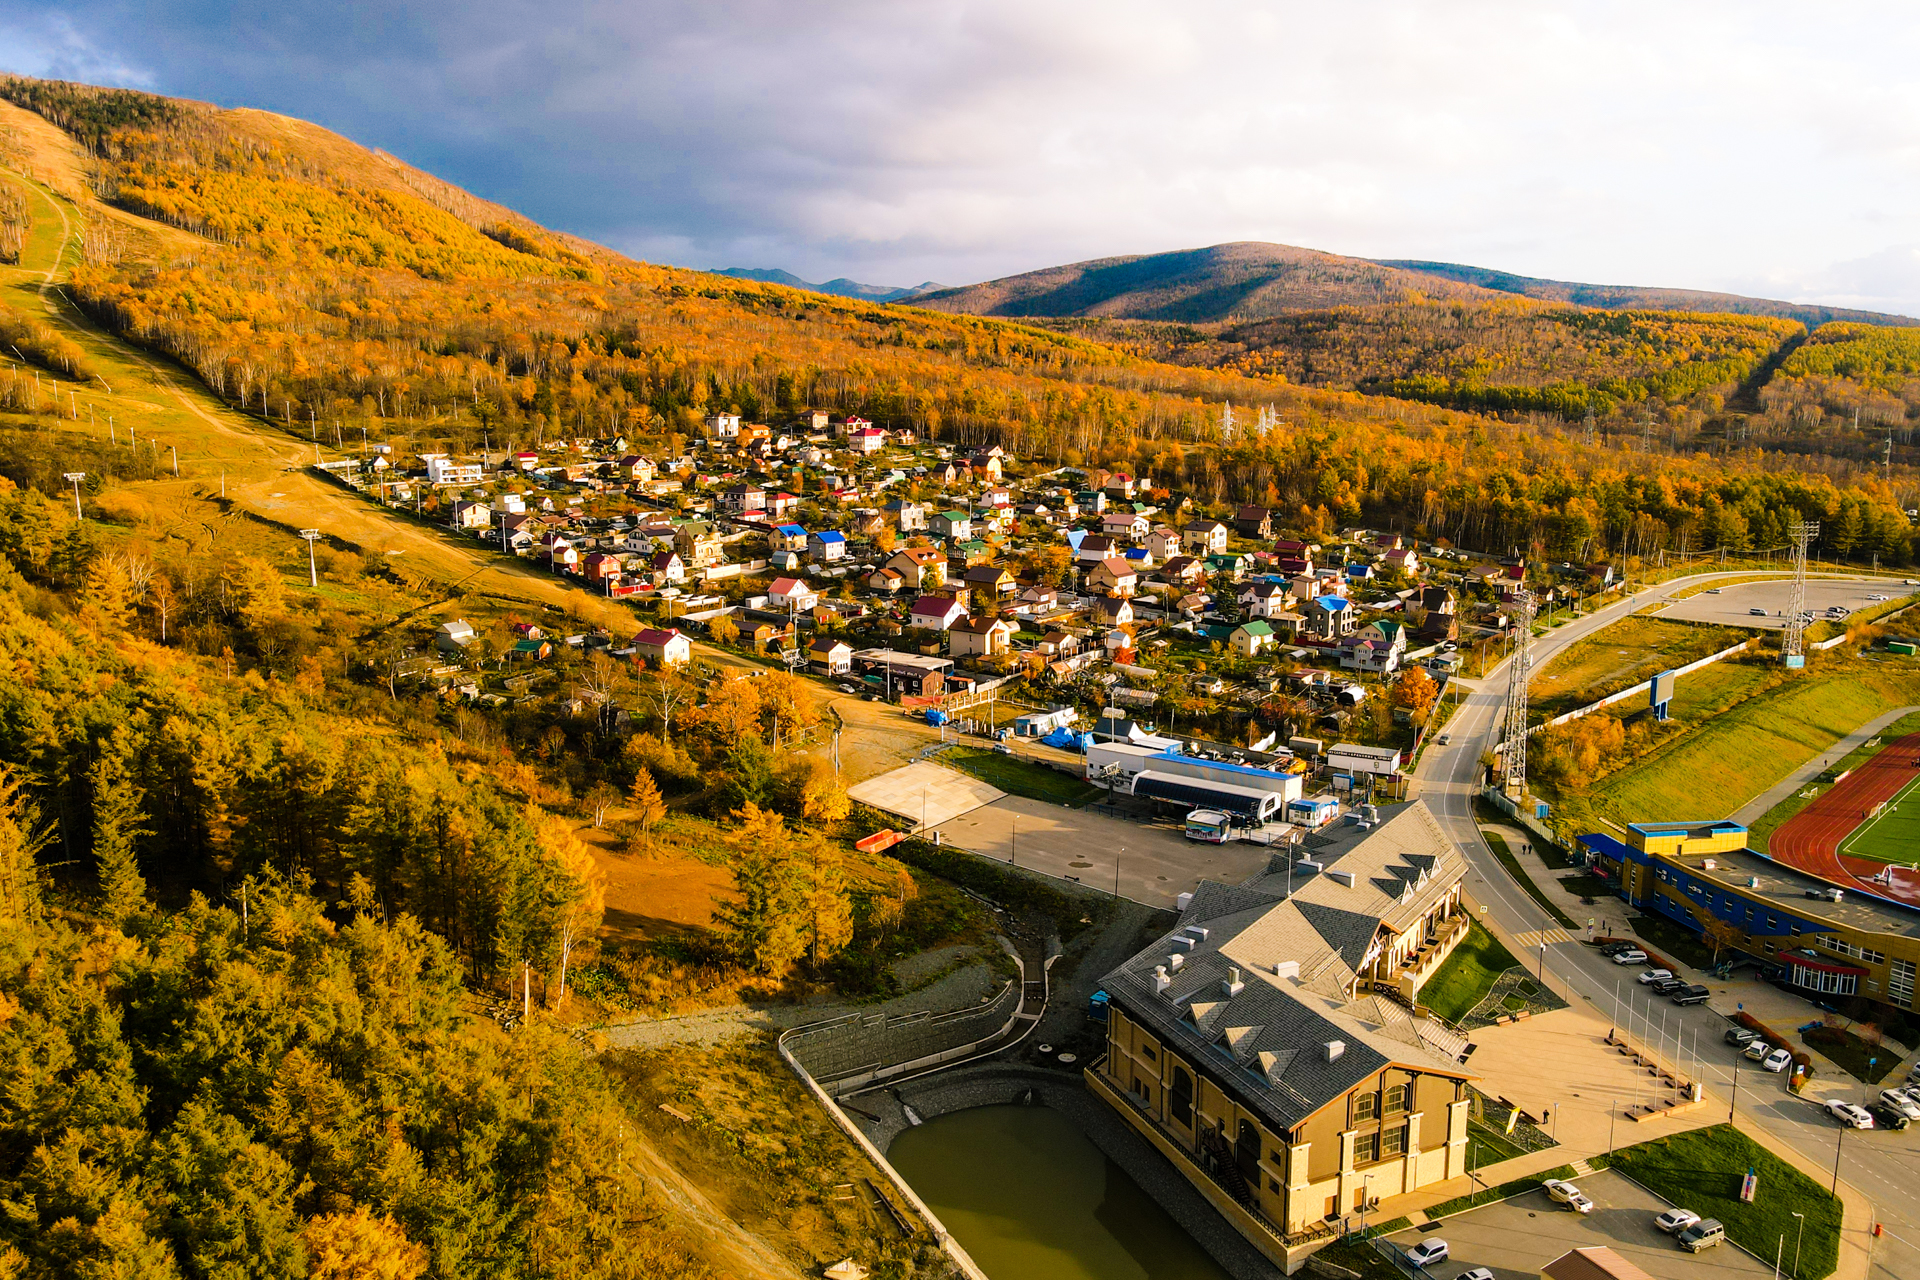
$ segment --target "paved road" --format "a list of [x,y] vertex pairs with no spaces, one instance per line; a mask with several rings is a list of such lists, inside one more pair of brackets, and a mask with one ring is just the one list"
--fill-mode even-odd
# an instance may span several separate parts
[[[1702,592],[1676,602],[1661,611],[1660,616],[1739,627],[1778,629],[1784,628],[1784,613],[1790,604],[1790,584],[1786,579],[1732,584],[1720,589],[1718,593]],[[1831,606],[1838,605],[1856,612],[1879,603],[1868,598],[1876,595],[1898,598],[1912,594],[1914,589],[1894,580],[1883,578],[1809,578],[1805,606],[1818,618]],[[1754,616],[1753,609],[1764,609],[1764,616]]]
[[[1564,996],[1586,1000],[1610,1018],[1615,1017],[1614,995],[1621,976],[1617,967],[1582,943],[1569,938],[1503,870],[1479,835],[1472,806],[1480,771],[1479,756],[1496,742],[1504,707],[1507,668],[1503,662],[1468,697],[1449,725],[1450,745],[1428,747],[1416,772],[1420,792],[1468,859],[1468,891],[1485,906],[1494,925],[1509,938],[1545,939],[1547,974]],[[1903,1280],[1920,1274],[1920,1199],[1913,1192],[1915,1174],[1920,1172],[1920,1144],[1911,1133],[1856,1134],[1844,1139],[1841,1174],[1871,1201],[1888,1235],[1873,1243],[1872,1279]],[[1744,1121],[1796,1149],[1812,1162],[1831,1170],[1843,1135],[1811,1102],[1789,1096],[1780,1077],[1763,1078],[1751,1070],[1741,1073],[1737,1104]],[[1724,1107],[1733,1086],[1733,1059],[1720,1043],[1728,1022],[1704,1007],[1684,1009],[1662,1007],[1670,1034],[1700,1046],[1701,1078]],[[1645,590],[1533,641],[1536,671],[1561,649],[1679,588],[1731,574],[1702,574]],[[1858,1099],[1863,1088],[1819,1091]],[[1523,959],[1536,963],[1542,958],[1537,950]]]

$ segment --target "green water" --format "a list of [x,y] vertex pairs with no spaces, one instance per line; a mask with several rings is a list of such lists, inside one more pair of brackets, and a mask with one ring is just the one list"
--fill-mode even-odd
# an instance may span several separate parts
[[1004,1105],[963,1110],[937,1117],[894,1138],[888,1158],[992,1280],[1229,1280],[1227,1273],[1117,1165],[1097,1149],[1066,1117],[1046,1107]]

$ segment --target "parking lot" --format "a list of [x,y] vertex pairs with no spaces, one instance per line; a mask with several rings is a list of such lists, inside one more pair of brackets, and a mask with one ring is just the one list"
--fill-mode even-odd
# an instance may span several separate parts
[[[1700,592],[1661,609],[1658,616],[1730,626],[1782,630],[1791,592],[1791,582],[1783,579],[1727,585],[1716,593]],[[1837,605],[1854,612],[1878,603],[1867,597],[1881,595],[1897,598],[1913,594],[1916,589],[1888,579],[1809,579],[1806,585],[1806,608],[1819,619],[1829,607]],[[1764,609],[1765,617],[1753,615],[1752,609]]]
[[1592,1213],[1582,1216],[1554,1202],[1540,1190],[1388,1237],[1403,1248],[1437,1237],[1449,1242],[1450,1259],[1427,1269],[1434,1280],[1451,1280],[1476,1267],[1488,1267],[1499,1280],[1536,1280],[1543,1266],[1571,1249],[1601,1245],[1609,1246],[1659,1280],[1698,1280],[1717,1277],[1746,1279],[1770,1276],[1773,1269],[1728,1243],[1695,1254],[1686,1253],[1652,1223],[1670,1205],[1614,1172],[1603,1172],[1576,1178],[1577,1184],[1596,1204]]

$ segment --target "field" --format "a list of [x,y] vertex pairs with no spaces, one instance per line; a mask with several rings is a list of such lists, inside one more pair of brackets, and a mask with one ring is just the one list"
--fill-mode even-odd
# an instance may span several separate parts
[[1009,794],[1077,808],[1101,797],[1102,793],[1079,778],[1047,767],[978,747],[958,746],[941,753],[942,761]]
[[[1911,870],[1915,852],[1911,840],[1914,802],[1908,802],[1909,813],[1887,815],[1881,806],[1893,807],[1901,796],[1910,794],[1920,773],[1920,734],[1910,734],[1890,742],[1773,832],[1766,847],[1775,859],[1843,887],[1870,891],[1914,905],[1920,903],[1920,883]],[[1846,845],[1860,839],[1862,848],[1857,854]]]
[[[1766,848],[1772,833],[1807,806],[1818,794],[1824,794],[1824,786],[1815,788],[1816,796],[1807,796],[1803,790],[1790,795],[1748,826],[1751,847]],[[1880,750],[1879,746],[1862,745],[1832,765],[1825,774],[1831,776],[1857,768]],[[1878,737],[1881,744],[1898,737],[1920,732],[1920,713],[1912,713],[1885,727]]]
[[1838,851],[1843,855],[1885,862],[1912,863],[1920,852],[1920,776],[1901,788],[1878,816],[1867,819],[1841,842]]
[[1747,636],[1730,628],[1695,626],[1652,617],[1632,616],[1562,650],[1532,681],[1529,688],[1531,707],[1547,719],[1648,679],[1658,672],[1690,663],[1738,643]]
[[1579,792],[1550,796],[1563,823],[1592,823],[1602,816],[1619,823],[1726,817],[1849,732],[1890,708],[1920,703],[1920,672],[1911,665],[1851,657],[1819,657],[1803,675],[1789,677],[1780,667],[1760,659],[1738,658],[1714,665],[1680,680],[1673,706],[1674,724],[1653,734],[1645,751]]
[[1468,935],[1422,988],[1419,999],[1439,1017],[1449,1022],[1456,1022],[1484,999],[1496,979],[1520,963],[1503,945],[1476,922],[1470,922]]

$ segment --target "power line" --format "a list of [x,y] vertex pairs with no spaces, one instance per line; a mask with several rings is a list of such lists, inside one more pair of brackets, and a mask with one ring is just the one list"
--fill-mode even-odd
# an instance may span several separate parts
[[1819,534],[1820,523],[1798,520],[1789,527],[1789,534],[1793,543],[1793,577],[1782,643],[1783,663],[1790,668],[1804,667],[1804,629],[1806,586],[1806,560],[1808,544]]
[[1535,601],[1532,593],[1523,589],[1516,593],[1514,601],[1516,639],[1510,667],[1503,749],[1504,757],[1504,785],[1508,795],[1518,803],[1526,793],[1528,706],[1531,628],[1535,610]]

